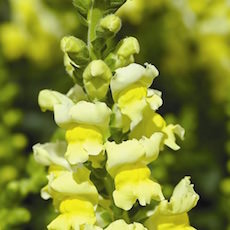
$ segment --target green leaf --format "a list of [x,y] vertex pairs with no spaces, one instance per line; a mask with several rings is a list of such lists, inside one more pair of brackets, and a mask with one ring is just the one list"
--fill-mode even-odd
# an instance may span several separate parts
[[109,1],[109,7],[108,7],[106,12],[107,14],[116,12],[126,1],[127,0],[107,0],[108,3]]
[[86,16],[87,16],[87,14],[91,6],[92,2],[92,0],[73,0],[73,4],[77,9],[78,13],[83,16],[83,15]]

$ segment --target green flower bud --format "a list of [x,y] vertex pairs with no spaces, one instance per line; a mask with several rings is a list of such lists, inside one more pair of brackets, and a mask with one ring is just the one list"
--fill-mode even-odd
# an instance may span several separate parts
[[128,37],[120,41],[115,51],[111,53],[106,57],[105,61],[112,71],[118,68],[127,66],[128,65],[134,62],[134,54],[138,54],[140,50],[140,47],[137,39],[133,37]]
[[87,66],[83,74],[83,80],[85,88],[86,91],[90,98],[93,99],[99,100],[103,99],[106,95],[109,87],[110,81],[112,74],[108,66],[101,60],[94,60]]
[[89,60],[89,54],[87,46],[84,41],[72,36],[67,36],[69,37],[64,37],[61,41],[61,48],[63,52],[68,54],[69,58],[77,65],[80,66],[86,64]]
[[111,14],[101,19],[100,24],[100,28],[101,26],[102,30],[108,31],[112,33],[116,33],[120,30],[121,26],[121,19],[117,16],[113,14]]
[[140,50],[140,47],[137,39],[133,37],[128,37],[124,39],[120,42],[120,44],[119,45],[116,54],[117,52],[118,56],[123,56],[121,57],[127,58],[131,56],[131,55],[138,54]]

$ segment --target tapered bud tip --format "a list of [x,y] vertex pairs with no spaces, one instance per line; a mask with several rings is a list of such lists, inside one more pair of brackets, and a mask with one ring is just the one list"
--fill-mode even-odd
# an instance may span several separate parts
[[119,48],[118,49],[117,54],[124,57],[128,57],[132,55],[137,54],[139,53],[140,49],[139,43],[137,39],[133,37],[128,37],[124,39],[123,39]]
[[109,68],[105,63],[104,61],[100,60],[94,60],[88,65],[84,72],[83,77],[83,78],[87,80],[88,79],[92,79],[94,77],[103,78],[101,79],[107,80],[111,78],[111,72]]
[[121,27],[121,19],[117,16],[113,14],[111,14],[101,19],[100,24],[100,25],[103,29],[108,30],[113,33],[117,33],[120,29]]
[[73,36],[67,36],[63,38],[62,37],[61,44],[61,49],[63,52],[67,52],[78,53],[86,47],[86,46],[85,42]]

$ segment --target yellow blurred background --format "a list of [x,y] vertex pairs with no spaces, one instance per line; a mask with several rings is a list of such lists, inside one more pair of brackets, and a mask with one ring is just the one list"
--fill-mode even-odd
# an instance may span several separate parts
[[[186,131],[185,141],[181,143],[182,149],[175,153],[169,150],[162,154],[158,162],[152,166],[154,176],[164,185],[165,192],[169,195],[177,181],[185,175],[191,175],[195,187],[201,198],[197,206],[191,213],[191,221],[193,226],[200,230],[230,229],[230,152],[230,0],[129,0],[117,13],[123,20],[123,27],[118,35],[118,39],[128,36],[135,36],[139,40],[141,47],[140,54],[136,56],[137,62],[142,64],[148,62],[156,65],[160,72],[160,76],[156,80],[153,87],[163,92],[164,106],[160,109],[160,113],[165,115],[169,121],[177,122],[183,125]],[[63,61],[63,56],[60,49],[60,39],[66,35],[74,35],[84,39],[86,29],[80,22],[71,0],[0,0],[0,229],[44,229],[53,214],[47,203],[40,198],[39,191],[45,182],[45,173],[43,168],[35,163],[31,154],[31,146],[39,141],[43,142],[53,138],[55,128],[51,114],[42,114],[37,105],[37,96],[39,91],[44,88],[54,89],[64,93],[72,86],[72,81],[65,72]]]

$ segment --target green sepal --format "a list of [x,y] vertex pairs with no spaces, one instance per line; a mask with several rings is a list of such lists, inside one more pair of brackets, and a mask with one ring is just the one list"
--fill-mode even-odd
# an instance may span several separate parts
[[143,222],[148,218],[151,216],[159,202],[152,200],[150,204],[146,206],[142,207],[137,203],[134,206],[129,212],[130,219],[133,221],[142,222]]

